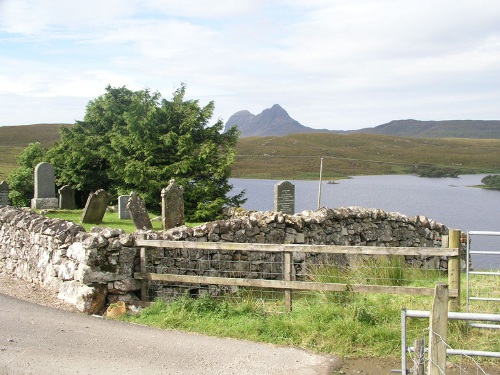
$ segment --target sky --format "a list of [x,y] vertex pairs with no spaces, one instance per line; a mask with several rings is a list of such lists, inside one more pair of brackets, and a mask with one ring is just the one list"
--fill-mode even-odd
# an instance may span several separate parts
[[398,119],[436,120],[474,119],[479,120],[500,120],[500,0],[173,0],[0,0],[0,126],[42,123],[73,123],[84,118],[87,102],[105,93],[107,85],[135,90],[149,89],[167,99],[183,84],[187,86],[186,99],[199,100],[200,105],[215,103],[213,123],[220,119],[225,123],[236,111],[247,110],[256,115],[275,104],[280,104],[292,117],[303,125],[318,129],[347,130],[372,127]]

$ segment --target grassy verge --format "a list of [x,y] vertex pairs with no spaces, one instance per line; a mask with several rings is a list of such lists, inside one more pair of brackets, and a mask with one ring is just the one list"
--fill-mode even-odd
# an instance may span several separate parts
[[[401,329],[401,308],[405,307],[410,310],[430,310],[433,298],[429,297],[371,294],[335,293],[311,293],[294,295],[293,313],[284,313],[281,300],[264,300],[256,293],[240,291],[238,295],[215,298],[204,296],[194,299],[187,296],[168,302],[158,300],[137,315],[124,318],[129,321],[165,329],[176,329],[223,337],[229,337],[289,346],[295,346],[321,353],[335,354],[347,358],[374,357],[397,357],[400,351]],[[500,332],[496,330],[478,330],[467,326],[464,322],[450,320],[448,341],[451,347],[456,348],[493,351],[500,351]],[[417,338],[428,337],[428,321],[424,319],[408,319],[407,339],[412,341]],[[484,288],[497,288],[494,282],[490,285],[483,285]],[[496,312],[492,306],[488,312]],[[438,281],[446,282],[444,278]]]

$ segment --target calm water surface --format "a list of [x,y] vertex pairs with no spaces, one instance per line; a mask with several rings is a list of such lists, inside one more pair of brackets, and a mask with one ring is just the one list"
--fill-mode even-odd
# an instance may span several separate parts
[[[382,176],[358,176],[351,179],[341,180],[336,184],[329,184],[324,180],[322,186],[321,206],[331,208],[353,206],[381,209],[386,211],[397,212],[407,216],[422,215],[444,224],[450,228],[459,229],[463,231],[493,231],[500,232],[500,191],[489,190],[470,187],[481,184],[481,179],[486,175],[463,175],[458,178],[424,178],[408,175],[386,175]],[[246,190],[247,202],[242,206],[247,209],[265,211],[274,209],[274,185],[280,181],[274,180],[230,179],[235,192]],[[296,212],[318,209],[319,181],[290,180],[295,186],[296,201],[295,206]],[[500,251],[500,237],[482,237],[474,236],[471,249],[476,250],[491,250]],[[487,256],[473,258],[474,268],[491,269],[500,269],[500,256]]]

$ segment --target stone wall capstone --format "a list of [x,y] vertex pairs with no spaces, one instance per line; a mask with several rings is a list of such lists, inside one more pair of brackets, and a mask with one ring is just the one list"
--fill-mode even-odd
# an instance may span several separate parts
[[[7,206],[0,209],[0,272],[40,284],[57,292],[60,298],[73,304],[82,311],[93,314],[102,311],[106,303],[122,300],[128,303],[137,302],[140,283],[133,278],[134,271],[139,271],[139,248],[134,246],[134,238],[145,235],[149,239],[162,239],[180,241],[258,243],[325,244],[361,246],[441,247],[442,237],[450,231],[446,226],[423,216],[410,217],[380,210],[349,207],[332,209],[322,208],[317,211],[305,211],[299,214],[289,215],[278,212],[258,212],[234,208],[227,210],[227,218],[191,228],[181,226],[164,231],[140,230],[132,234],[126,234],[121,230],[95,226],[89,234],[79,225],[69,221],[50,219],[23,209]],[[153,255],[150,273],[168,269],[169,273],[186,274],[186,263],[200,275],[218,276],[218,271],[210,268],[209,257],[221,257],[216,254],[204,253],[199,250],[180,249],[167,252],[159,248]],[[279,274],[266,269],[266,264],[280,261],[281,254],[270,253],[265,255],[270,262],[258,260],[247,266],[252,260],[252,255],[239,255],[239,260],[232,262],[238,271],[233,277],[262,278],[280,278]],[[416,267],[447,269],[446,257],[434,257],[427,259],[415,258],[406,260]],[[299,272],[307,259],[301,254],[297,254],[292,261]],[[349,258],[340,260],[349,263]]]

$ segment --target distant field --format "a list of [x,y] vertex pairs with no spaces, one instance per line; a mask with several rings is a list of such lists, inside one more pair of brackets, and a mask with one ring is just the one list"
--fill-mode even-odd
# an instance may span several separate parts
[[71,127],[71,124],[33,124],[35,125],[12,126],[0,126],[0,146],[18,146],[23,148],[31,143],[40,142],[44,148],[52,146],[55,142],[60,140],[59,128],[64,127]]
[[[282,137],[250,137],[240,139],[237,145],[237,154],[231,176],[241,178],[286,179],[315,179],[319,177],[320,157],[323,157],[323,177],[327,179],[340,178],[355,175],[398,174],[417,173],[422,164],[458,169],[462,173],[500,173],[500,139],[474,139],[416,138],[356,133],[352,134],[317,133],[295,134]],[[0,181],[6,179],[10,172],[17,167],[16,157],[30,143],[41,142],[44,147],[49,147],[60,139],[59,130],[61,126],[72,126],[67,124],[40,124],[34,125],[0,127]]]
[[238,141],[236,162],[233,168],[233,177],[246,178],[305,179],[318,178],[320,165],[320,157],[323,157],[323,177],[327,179],[357,175],[417,173],[422,164],[457,169],[462,173],[500,173],[500,139],[445,139],[405,138],[381,135],[357,134],[344,135],[325,133],[313,133],[311,134],[296,134],[283,137],[254,137],[244,138]]
[[62,127],[69,127],[69,124],[37,124],[33,125],[13,126],[0,126],[0,181],[5,180],[12,170],[18,167],[16,159],[23,149],[31,143],[40,142],[44,148],[52,146],[55,142],[60,140],[59,129]]

